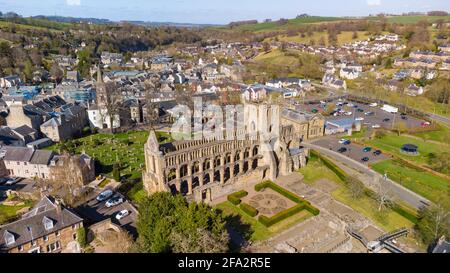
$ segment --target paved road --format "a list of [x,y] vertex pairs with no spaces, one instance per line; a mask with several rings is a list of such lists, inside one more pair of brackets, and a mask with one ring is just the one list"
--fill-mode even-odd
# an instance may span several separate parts
[[[303,143],[303,146],[313,149],[349,167],[365,174],[369,178],[361,180],[367,187],[373,189],[371,190],[377,191],[377,179],[383,179],[383,176],[369,168],[369,167],[346,156],[325,148],[309,143]],[[417,194],[393,181],[389,179],[387,179],[388,184],[392,193],[399,199],[405,202],[414,208],[418,209],[424,206],[424,204],[430,204],[431,202],[425,198]]]
[[428,113],[431,118],[437,121],[445,123],[448,125],[450,125],[450,118],[449,118],[442,116],[430,113]]

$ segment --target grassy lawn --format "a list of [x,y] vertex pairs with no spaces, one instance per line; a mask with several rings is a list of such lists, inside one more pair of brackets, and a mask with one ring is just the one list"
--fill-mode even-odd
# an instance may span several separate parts
[[383,212],[378,212],[378,206],[375,200],[366,195],[358,199],[351,198],[348,190],[342,180],[339,179],[335,174],[316,158],[312,157],[308,162],[307,166],[300,169],[300,172],[305,176],[304,181],[311,184],[321,179],[328,179],[335,182],[340,187],[333,191],[332,194],[333,198],[357,211],[387,231],[391,231],[403,227],[412,227],[414,223],[399,213],[391,209],[384,209]]
[[27,207],[31,207],[33,205],[31,201],[24,201],[25,204],[20,206],[8,206],[1,204],[0,205],[0,225],[5,223],[9,221],[11,219],[15,218],[16,215],[18,211],[22,209]]
[[348,189],[341,187],[332,193],[333,198],[348,206],[352,208],[373,221],[379,226],[389,232],[395,230],[399,228],[405,227],[410,228],[414,226],[414,223],[409,220],[398,213],[390,209],[385,209],[381,212],[378,211],[378,205],[376,201],[367,196],[362,197],[357,199],[353,199],[349,194]]
[[267,22],[255,24],[249,24],[240,26],[236,28],[237,30],[246,31],[259,32],[279,30],[286,29],[298,26],[305,24],[317,23],[335,21],[342,21],[346,19],[335,17],[331,17],[309,16],[311,17],[302,18],[290,19],[286,25],[280,25],[275,22]]
[[340,182],[340,180],[334,172],[333,172],[329,169],[315,157],[311,156],[308,162],[307,166],[303,167],[299,170],[300,173],[304,175],[304,182],[308,184],[312,184],[318,180],[321,179],[328,179],[335,182]]
[[[428,159],[427,155],[430,153],[439,154],[445,152],[450,152],[450,146],[440,145],[435,143],[425,142],[421,140],[406,136],[399,136],[393,133],[387,133],[387,135],[379,139],[375,138],[366,142],[366,144],[390,153],[401,158],[424,165],[428,164]],[[405,144],[413,144],[418,146],[418,150],[420,154],[416,156],[411,156],[400,152],[401,147]]]
[[222,211],[227,216],[233,219],[230,224],[245,237],[253,241],[259,241],[264,240],[269,238],[275,234],[287,229],[307,219],[313,215],[305,210],[302,211],[268,228],[266,227],[257,220],[258,216],[254,217],[251,217],[244,212],[238,207],[234,205],[228,201],[222,203],[217,205],[216,208]]
[[425,20],[429,22],[434,22],[442,19],[443,20],[450,20],[450,15],[446,16],[399,16],[389,17],[388,20],[389,23],[396,23],[409,24],[413,24],[423,20]]
[[439,130],[427,132],[422,132],[414,134],[416,136],[426,140],[431,140],[446,143],[450,143],[450,128],[445,125],[441,124],[439,124],[440,126]]
[[141,175],[141,166],[144,165],[144,145],[148,137],[148,131],[132,131],[132,132],[113,134],[105,134],[101,133],[84,137],[79,139],[72,140],[64,143],[56,144],[46,149],[53,150],[59,152],[62,147],[72,152],[79,154],[85,152],[96,159],[100,164],[100,173],[110,176],[112,175],[113,164],[118,163],[122,163],[121,175],[129,179],[139,178]]
[[395,181],[409,189],[423,196],[432,201],[437,201],[437,196],[443,195],[450,199],[449,193],[450,189],[450,181],[423,171],[416,170],[399,164],[392,160],[387,160],[375,164],[371,167],[376,171],[382,174],[387,173],[389,178]]
[[267,53],[262,53],[255,58],[255,61],[263,62],[267,64],[275,65],[279,65],[294,66],[299,64],[298,58],[291,56],[286,56],[285,53],[278,49],[271,51]]

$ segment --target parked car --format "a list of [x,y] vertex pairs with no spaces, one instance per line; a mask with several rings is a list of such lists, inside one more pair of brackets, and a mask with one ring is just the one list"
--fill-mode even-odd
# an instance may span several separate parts
[[368,105],[371,107],[376,107],[379,105],[376,103],[372,103]]
[[314,113],[318,113],[318,111],[315,107],[314,110],[313,108],[311,112]]
[[1,178],[0,179],[0,185],[1,185],[5,184],[8,180],[8,178],[3,177]]
[[124,202],[123,198],[119,196],[120,197],[115,197],[108,200],[105,205],[106,205],[107,208],[112,207],[120,204]]
[[365,147],[363,150],[363,152],[369,152],[373,149],[370,147]]
[[343,147],[342,147],[337,150],[339,153],[343,153],[347,151],[347,148]]
[[129,215],[131,213],[127,210],[123,210],[119,212],[118,212],[115,217],[116,217],[117,220],[120,220]]
[[387,118],[383,119],[383,122],[389,122],[390,120],[390,118]]
[[9,178],[5,183],[5,185],[9,186],[13,185],[17,183],[22,179],[20,178]]
[[408,119],[406,115],[401,115],[401,119],[403,120],[407,120]]
[[339,142],[341,144],[343,144],[349,140],[345,139],[340,139]]
[[362,113],[363,111],[364,113],[364,110],[360,108],[358,108],[357,111]]
[[349,116],[353,114],[353,112],[346,112],[345,115]]
[[372,128],[377,129],[382,127],[378,124],[374,124],[373,126],[372,124]]
[[364,157],[360,160],[364,162],[368,162],[370,159],[368,157]]
[[354,119],[357,121],[362,121],[365,119],[363,117],[359,117]]
[[376,113],[372,112],[366,112],[365,115],[368,116],[372,116]]
[[96,198],[97,201],[101,202],[106,200],[112,196],[113,195],[113,191],[111,190],[106,190],[102,192],[101,192]]
[[373,154],[374,156],[378,156],[382,154],[383,153],[379,150],[377,150],[373,152]]
[[430,122],[422,122],[421,125],[422,127],[426,127],[430,125]]

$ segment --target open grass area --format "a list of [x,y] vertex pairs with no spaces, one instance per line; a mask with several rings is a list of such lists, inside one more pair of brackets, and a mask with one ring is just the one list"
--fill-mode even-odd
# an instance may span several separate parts
[[300,169],[299,172],[304,175],[304,182],[308,184],[312,184],[318,180],[321,179],[328,179],[335,182],[341,182],[341,181],[337,175],[329,169],[316,157],[311,156],[309,160],[308,159],[308,164]]
[[266,53],[262,53],[256,57],[255,58],[254,60],[259,62],[263,62],[267,64],[274,65],[281,65],[292,66],[300,64],[298,58],[291,56],[286,56],[286,54],[280,50],[276,49]]
[[252,217],[247,214],[238,207],[234,205],[231,202],[227,201],[217,205],[216,208],[220,210],[230,219],[229,223],[233,226],[233,228],[239,232],[245,237],[253,241],[259,241],[264,240],[269,238],[275,234],[287,229],[298,223],[307,219],[313,215],[305,210],[302,211],[268,228],[258,221],[256,217]]
[[139,178],[141,175],[142,166],[144,165],[144,145],[148,137],[148,131],[131,131],[126,133],[108,134],[100,133],[73,140],[68,141],[64,143],[59,143],[47,148],[48,149],[58,152],[65,149],[73,153],[81,154],[83,151],[97,160],[99,164],[99,173],[109,176],[112,176],[113,165],[117,163],[121,163],[121,175],[129,179]]
[[429,22],[434,22],[440,20],[450,20],[450,15],[446,15],[448,16],[398,16],[388,17],[388,22],[391,23],[411,24],[417,23],[417,22],[425,20]]
[[426,132],[420,132],[413,135],[421,138],[425,140],[431,140],[446,143],[450,143],[450,128],[447,126],[449,125],[439,124],[440,126],[439,130]]
[[437,201],[439,196],[444,195],[445,197],[450,199],[450,181],[432,174],[404,166],[392,160],[387,160],[374,164],[372,167],[374,170],[382,174],[387,173],[389,178],[395,181],[409,189],[421,195],[434,202]]
[[13,219],[15,219],[18,211],[22,209],[28,207],[30,207],[34,204],[30,201],[24,201],[24,205],[16,206],[9,206],[1,204],[0,205],[0,225],[1,225],[8,222]]
[[[366,141],[366,144],[379,149],[390,153],[396,156],[422,165],[427,165],[428,157],[426,156],[430,153],[439,154],[445,152],[450,152],[450,147],[445,145],[440,145],[436,143],[428,142],[418,139],[403,135],[399,136],[393,133],[388,133],[381,138],[375,138],[371,140]],[[419,155],[413,156],[405,154],[400,151],[401,147],[405,144],[413,144],[418,146]]]
[[[306,35],[303,38],[300,34],[295,36],[280,35],[276,37],[280,41],[292,42],[308,44],[313,40],[318,45],[321,40],[325,41],[325,45],[329,47],[328,33],[324,31],[325,32],[313,32],[311,36]],[[357,31],[357,37],[353,38],[354,32],[348,31],[343,31],[337,35],[337,41],[338,45],[342,45],[348,43],[356,41],[366,40],[371,36],[367,32],[363,31]],[[275,36],[267,39],[270,40],[274,40]]]
[[283,30],[306,24],[321,23],[325,22],[342,21],[346,19],[338,17],[329,17],[311,16],[309,17],[292,19],[288,20],[288,24],[281,25],[274,21],[272,22],[266,22],[255,24],[249,24],[238,26],[235,30],[247,31],[256,32],[263,32],[268,31]]
[[373,222],[387,231],[391,231],[403,227],[412,227],[415,223],[403,215],[401,213],[390,208],[386,208],[381,212],[378,211],[378,205],[376,201],[368,195],[366,194],[361,197],[356,199],[352,198],[348,189],[342,180],[321,162],[316,158],[312,157],[308,162],[307,166],[300,169],[300,172],[305,175],[304,182],[312,184],[321,179],[327,179],[334,182],[338,185],[338,188],[332,192],[332,196],[338,201],[352,208],[373,221]]

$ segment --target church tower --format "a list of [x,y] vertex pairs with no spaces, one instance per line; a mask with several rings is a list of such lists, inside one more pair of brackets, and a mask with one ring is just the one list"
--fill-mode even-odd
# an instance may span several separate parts
[[103,83],[103,79],[101,69],[99,64],[98,66],[97,75],[96,88],[97,104],[99,107],[107,105],[106,104],[106,99],[107,101],[106,95],[107,97],[106,91],[106,87],[104,81]]

